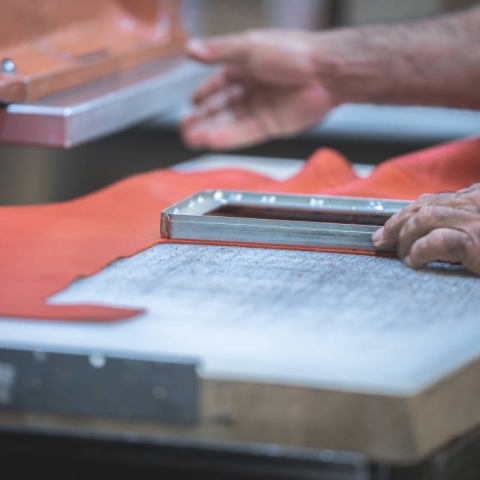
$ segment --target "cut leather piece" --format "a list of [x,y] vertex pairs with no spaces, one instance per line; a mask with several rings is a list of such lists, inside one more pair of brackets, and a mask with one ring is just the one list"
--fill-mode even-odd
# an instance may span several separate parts
[[37,319],[91,321],[113,321],[135,316],[140,311],[85,305],[47,305],[46,299],[65,288],[76,279],[93,275],[118,258],[131,256],[163,241],[159,235],[159,218],[162,210],[190,195],[205,189],[228,189],[305,194],[315,193],[413,200],[423,193],[460,189],[480,181],[480,139],[473,139],[433,148],[386,162],[367,179],[360,179],[345,158],[332,150],[321,149],[310,158],[300,173],[285,181],[278,181],[243,169],[227,169],[190,173],[162,170],[130,177],[97,192],[71,201],[47,205],[20,207],[0,207],[0,316]]

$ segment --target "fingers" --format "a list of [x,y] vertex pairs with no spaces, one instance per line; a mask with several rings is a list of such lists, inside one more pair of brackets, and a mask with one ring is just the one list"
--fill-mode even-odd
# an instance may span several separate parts
[[438,194],[434,195],[426,194],[421,196],[418,200],[409,205],[400,212],[394,215],[386,222],[385,226],[378,230],[373,236],[373,243],[379,248],[394,248],[398,243],[400,232],[408,221],[422,208],[427,205],[436,203],[441,204],[446,203],[446,199],[452,194]]
[[405,258],[409,253],[414,243],[421,238],[427,235],[432,231],[443,228],[454,230],[462,231],[470,225],[476,223],[476,216],[469,212],[440,205],[430,206],[428,205],[421,208],[417,213],[410,217],[403,227],[398,237],[398,251],[400,258]]
[[446,228],[439,228],[429,233],[416,241],[413,245],[409,254],[405,259],[405,263],[416,270],[424,267],[430,263],[437,261],[442,261],[452,263],[462,263],[469,269],[468,258],[470,253],[471,243],[467,234],[463,232]]
[[239,81],[242,77],[240,69],[233,66],[225,66],[220,71],[215,74],[196,90],[193,97],[193,102],[198,105],[199,104],[212,95],[228,87],[232,84]]
[[374,244],[380,248],[392,248],[397,245],[400,258],[404,259],[405,263],[413,268],[421,268],[434,261],[442,261],[452,263],[460,263],[469,270],[480,275],[480,183],[467,189],[461,190],[455,193],[447,193],[432,195],[424,195],[406,208],[389,219],[383,228],[377,231],[373,236]]
[[459,203],[459,194],[442,194],[433,196],[424,196],[390,219],[382,230],[376,233],[374,240],[376,246],[383,248],[398,246],[398,254],[408,266],[417,269],[424,267],[431,262],[438,261],[453,263],[460,263],[475,273],[480,274],[480,226],[479,212],[471,209],[468,202]]
[[232,85],[212,95],[197,107],[186,117],[181,121],[181,129],[188,129],[198,122],[213,116],[241,102],[245,99],[246,93],[245,88],[241,85]]
[[268,134],[252,113],[243,105],[242,105],[225,110],[210,118],[200,121],[183,132],[185,141],[191,146],[197,148],[207,147],[214,150],[220,150],[238,148],[263,141]]
[[204,63],[210,64],[224,62],[242,62],[248,53],[249,46],[248,37],[244,34],[235,34],[217,37],[207,40],[202,40],[196,39],[190,40],[187,46],[187,53],[193,58]]

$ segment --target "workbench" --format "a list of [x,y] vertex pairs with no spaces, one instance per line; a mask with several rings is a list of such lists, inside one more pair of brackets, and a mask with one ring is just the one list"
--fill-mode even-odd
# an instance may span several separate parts
[[[457,266],[435,264],[422,271],[409,270],[398,259],[314,252],[162,243],[131,258],[118,260],[93,277],[79,280],[47,301],[57,304],[96,304],[142,309],[144,313],[130,320],[105,325],[0,318],[0,437],[0,455],[7,459],[18,449],[33,449],[44,459],[56,451],[73,461],[81,450],[83,462],[146,465],[171,472],[185,471],[224,472],[224,478],[303,478],[367,480],[405,479],[474,479],[480,471],[480,386],[480,280]],[[303,163],[299,161],[216,155],[173,167],[184,172],[238,165],[283,180],[298,172]],[[372,168],[360,166],[357,173],[366,177]]]

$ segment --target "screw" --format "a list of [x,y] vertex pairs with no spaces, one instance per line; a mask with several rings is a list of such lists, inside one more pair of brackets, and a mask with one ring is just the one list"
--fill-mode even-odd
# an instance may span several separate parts
[[99,369],[104,367],[106,363],[106,359],[102,354],[98,353],[92,353],[89,358],[90,365],[94,368]]
[[18,72],[17,71],[16,65],[13,60],[7,58],[2,61],[1,68],[1,72],[7,75],[14,75]]

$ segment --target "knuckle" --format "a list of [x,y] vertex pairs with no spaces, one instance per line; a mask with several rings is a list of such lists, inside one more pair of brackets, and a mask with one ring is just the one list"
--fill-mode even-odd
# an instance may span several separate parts
[[448,199],[453,197],[455,194],[451,192],[440,192],[442,193],[428,194],[424,194],[420,196],[417,202],[424,206],[429,205],[437,205],[444,202]]
[[443,236],[438,240],[441,241],[444,248],[446,252],[454,254],[455,256],[464,255],[467,249],[467,242],[466,237],[458,235],[454,236]]
[[439,193],[434,195],[433,202],[431,203],[440,203],[445,201],[446,200],[451,200],[454,198],[455,194],[455,192],[448,191],[446,192]]
[[432,194],[426,193],[424,194],[422,194],[417,200],[417,202],[422,202],[422,203],[430,201],[433,196]]
[[470,186],[460,190],[456,193],[466,194],[470,193],[477,192],[480,190],[480,183],[476,183],[471,185]]
[[415,236],[415,233],[418,229],[418,224],[414,218],[412,218],[404,225],[399,234],[399,244],[403,252],[408,246],[410,246]]
[[446,235],[444,231],[440,230],[436,230],[431,237],[431,240],[427,246],[431,251],[435,252],[441,256],[455,254],[458,247],[456,244],[458,239],[453,238]]
[[424,224],[428,222],[435,216],[436,212],[434,207],[428,205],[421,208],[414,217],[413,220],[416,226],[418,226],[418,224]]
[[395,214],[387,220],[384,226],[384,234],[388,235],[391,232],[395,230],[397,226],[401,219],[401,212]]
[[456,258],[461,259],[465,257],[469,249],[469,243],[468,236],[464,235],[458,235],[454,236],[447,236],[443,238],[443,247],[446,252]]
[[430,236],[430,240],[427,245],[431,248],[439,249],[444,246],[445,240],[445,236],[443,231],[439,230],[434,230]]

